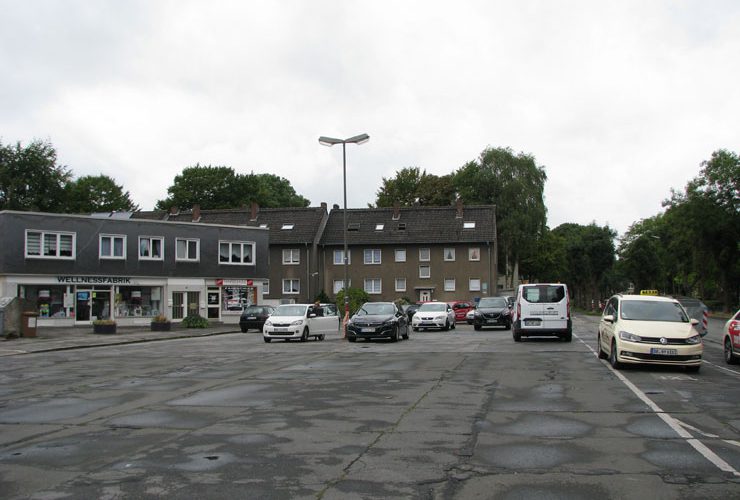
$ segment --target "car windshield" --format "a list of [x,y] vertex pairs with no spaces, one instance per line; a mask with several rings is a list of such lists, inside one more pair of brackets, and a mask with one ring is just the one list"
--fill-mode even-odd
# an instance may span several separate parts
[[306,312],[306,305],[279,305],[274,312],[272,316],[304,316]]
[[433,312],[446,311],[447,309],[447,304],[443,303],[425,303],[420,306],[418,310],[421,312],[435,311]]
[[506,299],[502,297],[493,297],[489,298],[485,298],[481,299],[478,305],[479,308],[499,308],[508,307],[508,303]]
[[624,300],[621,304],[621,309],[620,314],[622,319],[628,320],[649,321],[684,322],[684,323],[689,321],[680,304],[673,302],[638,300]]
[[258,314],[262,313],[262,309],[264,309],[260,306],[249,306],[244,309],[244,313],[247,314]]
[[395,309],[394,305],[390,304],[372,303],[365,303],[357,313],[359,315],[391,315],[395,314]]

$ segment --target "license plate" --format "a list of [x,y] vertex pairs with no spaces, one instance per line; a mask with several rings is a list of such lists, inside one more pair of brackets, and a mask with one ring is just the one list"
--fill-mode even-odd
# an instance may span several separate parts
[[285,333],[289,331],[287,328],[274,328],[273,331],[277,333]]
[[540,320],[538,319],[526,319],[528,320],[524,320],[525,327],[526,326],[537,326],[540,324]]
[[676,355],[678,350],[674,349],[656,348],[651,348],[651,354],[662,355]]
[[250,316],[245,318],[248,320],[254,320],[257,318],[254,316]]
[[375,329],[373,328],[363,328],[362,327],[361,332],[366,333],[371,333],[375,332]]

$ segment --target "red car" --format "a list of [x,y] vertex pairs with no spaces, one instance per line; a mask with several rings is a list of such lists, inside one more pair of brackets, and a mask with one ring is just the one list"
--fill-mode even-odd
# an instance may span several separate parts
[[475,307],[474,303],[470,301],[452,301],[447,303],[452,307],[454,313],[456,322],[466,321],[466,316],[468,312]]

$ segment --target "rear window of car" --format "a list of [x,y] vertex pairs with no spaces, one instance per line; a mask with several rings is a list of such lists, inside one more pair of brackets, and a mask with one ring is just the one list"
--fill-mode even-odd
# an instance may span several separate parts
[[243,313],[253,315],[260,314],[263,312],[263,308],[260,306],[249,306],[244,309]]
[[531,286],[525,286],[522,291],[523,299],[531,303],[556,303],[562,301],[565,297],[565,287],[562,285],[535,285]]
[[479,301],[478,307],[483,308],[489,307],[490,308],[499,307],[501,308],[508,307],[508,301],[504,298],[484,298]]

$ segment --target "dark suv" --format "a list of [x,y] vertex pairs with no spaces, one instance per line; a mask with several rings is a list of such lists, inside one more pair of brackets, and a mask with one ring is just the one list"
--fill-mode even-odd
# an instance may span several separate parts
[[256,329],[261,332],[262,332],[265,321],[274,312],[274,307],[269,305],[250,305],[245,307],[241,315],[239,323],[242,332],[246,332],[250,329]]

